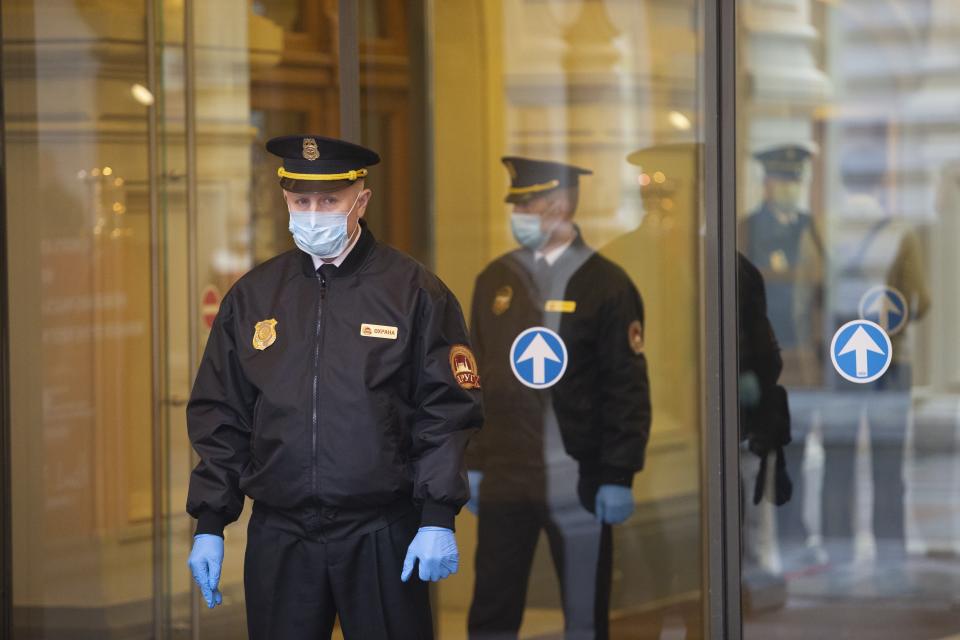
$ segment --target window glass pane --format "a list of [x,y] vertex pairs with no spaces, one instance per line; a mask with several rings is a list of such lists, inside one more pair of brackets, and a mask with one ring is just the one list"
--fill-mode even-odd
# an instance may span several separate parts
[[[522,627],[522,637],[553,637],[566,627],[593,637],[609,625],[611,637],[699,637],[701,601],[700,449],[702,416],[701,346],[702,96],[702,5],[698,2],[457,2],[376,4],[404,8],[409,44],[391,69],[373,54],[362,58],[364,142],[381,151],[383,181],[373,189],[383,208],[368,211],[369,224],[388,241],[427,261],[458,298],[469,320],[484,395],[486,424],[471,446],[467,462],[479,493],[479,515],[465,508],[456,521],[461,570],[436,588],[439,638],[490,637]],[[553,330],[565,344],[570,361],[555,386],[537,390],[521,384],[556,375],[555,361],[535,354],[511,370],[511,343],[533,326]],[[599,492],[614,521],[620,508],[633,513],[621,524],[599,525],[593,514]],[[535,274],[538,241],[553,263]],[[543,333],[550,354],[559,346]],[[580,167],[584,172],[532,160]]]
[[152,617],[151,372],[150,235],[146,170],[147,124],[143,3],[112,3],[109,15],[91,3],[14,1],[2,3],[7,229],[9,304],[11,429],[12,597],[15,638],[101,637],[147,633]]
[[744,502],[743,557],[745,637],[942,638],[960,632],[960,623],[950,611],[957,596],[956,525],[957,340],[953,336],[956,221],[956,140],[960,130],[960,57],[954,42],[960,11],[955,3],[934,1],[821,3],[800,0],[783,2],[743,1],[739,31],[740,61],[740,223],[740,398]]

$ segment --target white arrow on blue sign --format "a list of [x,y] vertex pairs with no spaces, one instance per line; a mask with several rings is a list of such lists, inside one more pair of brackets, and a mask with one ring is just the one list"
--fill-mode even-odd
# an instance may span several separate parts
[[513,373],[522,384],[535,389],[542,389],[551,387],[561,379],[567,367],[568,356],[565,344],[557,333],[545,327],[531,327],[520,333],[513,342],[510,352],[510,362]]
[[859,304],[860,317],[876,323],[890,336],[896,335],[904,328],[908,321],[909,311],[905,296],[897,289],[893,287],[881,285],[870,289],[862,297]]
[[888,369],[892,360],[892,344],[889,337],[882,327],[875,322],[861,319],[846,323],[834,334],[831,344],[831,357],[834,367],[843,378],[854,383],[869,383],[881,377]]

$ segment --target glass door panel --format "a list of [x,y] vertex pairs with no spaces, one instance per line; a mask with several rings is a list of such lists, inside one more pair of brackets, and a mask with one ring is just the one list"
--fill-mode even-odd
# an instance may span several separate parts
[[83,2],[14,0],[2,4],[7,217],[10,355],[12,557],[14,638],[120,637],[151,634],[153,620],[153,542],[152,447],[153,401],[151,287],[148,145],[148,103],[144,3]]
[[[798,0],[778,3],[744,2],[739,32],[741,93],[739,97],[741,164],[739,249],[748,260],[740,271],[740,393],[744,513],[743,604],[746,638],[945,638],[960,633],[960,623],[953,611],[960,588],[958,565],[957,461],[958,397],[956,318],[957,137],[960,132],[960,62],[954,37],[960,18],[956,3],[934,1],[821,3]],[[753,489],[764,492],[755,505]]]
[[[425,171],[430,181],[431,263],[468,312],[484,390],[486,422],[469,463],[480,491],[477,512],[463,509],[457,521],[461,571],[437,587],[440,638],[488,637],[520,627],[522,638],[560,637],[565,627],[592,636],[607,627],[614,638],[700,637],[702,599],[700,453],[703,418],[701,374],[702,138],[702,2],[502,2],[444,1],[427,6],[430,164],[414,164],[414,177]],[[553,388],[527,394],[509,365],[511,340],[535,325],[556,331],[570,350],[570,366]],[[632,515],[621,524],[600,526],[594,516],[599,482],[591,467],[606,459],[612,466],[637,464],[634,435],[650,426],[645,462],[621,500],[634,505]],[[541,205],[561,217],[571,215],[579,239],[563,248],[563,224],[540,226],[559,255],[542,282],[530,279],[537,247],[522,249],[511,227],[512,212],[541,212]],[[549,168],[535,180],[522,160],[502,163],[504,155],[563,163],[592,171],[555,190]],[[647,364],[652,424],[642,414],[649,408],[634,365],[641,357]],[[603,439],[618,429],[624,435],[622,457]],[[380,110],[399,98],[368,96],[367,110]],[[643,299],[643,316],[625,301],[636,290]],[[581,279],[594,268],[589,287]]]
[[[170,540],[170,629],[177,635],[197,624],[203,639],[246,637],[243,570],[249,503],[238,521],[225,530],[225,556],[221,580],[223,605],[208,611],[185,564],[192,544],[195,521],[184,512],[189,477],[196,460],[187,436],[185,409],[195,370],[221,299],[236,280],[255,265],[294,246],[287,230],[287,214],[276,176],[276,159],[265,152],[264,143],[273,136],[306,131],[337,136],[339,119],[336,35],[336,3],[297,1],[217,0],[210,2],[193,1],[193,41],[184,43],[184,3],[170,1],[165,10],[164,87],[164,198],[166,230],[165,256],[168,383],[169,391],[167,418]],[[191,48],[192,59],[184,60],[185,48]],[[193,77],[193,88],[188,91],[187,76]]]

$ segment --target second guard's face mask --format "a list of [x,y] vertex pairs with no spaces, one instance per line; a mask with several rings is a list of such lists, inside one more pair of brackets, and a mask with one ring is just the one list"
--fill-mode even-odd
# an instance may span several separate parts
[[334,258],[342,253],[349,241],[348,226],[348,217],[357,203],[362,192],[360,191],[350,209],[345,212],[306,212],[289,210],[290,218],[288,228],[294,239],[295,243],[301,250],[325,259]]
[[546,236],[541,227],[541,215],[533,213],[521,213],[515,212],[511,214],[511,230],[516,241],[523,246],[533,250],[539,249],[546,242]]

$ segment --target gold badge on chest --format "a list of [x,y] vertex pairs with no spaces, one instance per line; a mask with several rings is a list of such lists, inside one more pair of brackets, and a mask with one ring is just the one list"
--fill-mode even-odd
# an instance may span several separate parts
[[773,271],[777,273],[785,273],[790,267],[785,251],[778,249],[770,253],[770,266]]
[[509,309],[512,300],[513,290],[508,284],[497,289],[492,306],[492,310],[495,315],[500,315]]
[[264,350],[275,342],[277,337],[276,328],[278,323],[276,319],[272,318],[258,322],[255,326],[255,330],[252,342],[254,348],[258,350]]

